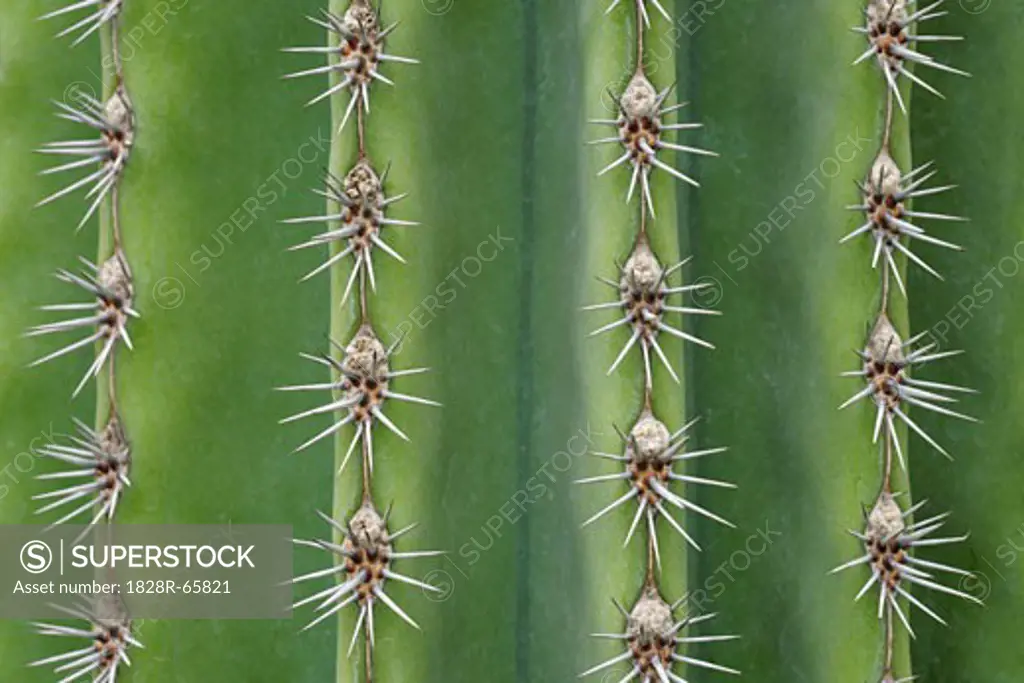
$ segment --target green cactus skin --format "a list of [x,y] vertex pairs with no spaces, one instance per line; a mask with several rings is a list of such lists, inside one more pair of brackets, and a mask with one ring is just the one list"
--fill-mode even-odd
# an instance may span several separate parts
[[[376,88],[367,141],[375,162],[392,162],[391,184],[412,194],[395,211],[424,225],[391,234],[407,266],[381,259],[371,313],[382,337],[413,323],[397,365],[434,368],[403,386],[444,403],[442,410],[396,405],[392,418],[413,438],[410,445],[383,433],[377,444],[376,497],[395,504],[396,523],[419,522],[415,547],[448,549],[453,561],[415,566],[449,572],[454,592],[436,604],[410,586],[395,594],[424,632],[382,613],[374,676],[381,681],[564,681],[616,652],[585,635],[619,623],[609,597],[632,602],[644,576],[638,539],[623,551],[627,511],[580,531],[579,524],[609,499],[605,490],[571,486],[571,479],[610,471],[582,456],[531,497],[519,521],[505,519],[489,550],[487,525],[583,429],[599,451],[618,447],[612,424],[628,428],[641,404],[637,357],[604,376],[623,340],[585,339],[602,315],[577,311],[607,294],[592,276],[613,277],[637,230],[635,204],[626,207],[624,172],[593,177],[613,158],[607,148],[585,148],[606,85],[620,85],[633,60],[631,12],[599,2],[455,2],[446,14],[432,15],[419,0],[387,0],[385,14],[404,23],[392,38],[395,52],[422,60],[395,73],[396,89]],[[666,3],[676,23],[652,15],[649,75],[659,87],[679,79],[678,96],[706,129],[688,139],[723,156],[686,166],[703,184],[697,192],[655,174],[658,219],[650,228],[661,261],[694,254],[685,279],[713,276],[721,283],[723,317],[689,320],[688,329],[718,345],[715,352],[669,341],[682,389],[656,366],[654,407],[667,423],[701,415],[692,439],[701,447],[728,445],[728,455],[696,461],[692,474],[737,482],[739,491],[691,487],[696,502],[738,524],[733,531],[691,515],[682,518],[704,551],[691,554],[676,538],[662,546],[664,593],[723,590],[706,607],[722,614],[707,631],[740,633],[742,641],[695,649],[762,682],[877,683],[882,657],[880,630],[868,603],[851,601],[865,576],[826,573],[854,555],[861,508],[876,496],[879,470],[869,410],[836,411],[852,390],[847,371],[877,309],[878,287],[867,243],[835,244],[857,222],[848,205],[876,152],[885,94],[873,69],[848,66],[862,50],[859,3],[815,2],[725,3],[700,19],[689,2]],[[332,134],[327,106],[301,107],[324,83],[281,84],[277,78],[296,63],[276,49],[323,39],[302,17],[324,6],[312,0],[289,4],[190,1],[158,31],[146,30],[126,68],[141,132],[122,192],[122,218],[143,318],[133,330],[136,351],[118,355],[119,400],[135,453],[133,483],[118,516],[127,523],[294,523],[296,537],[322,533],[312,510],[349,512],[359,495],[355,469],[334,480],[333,444],[287,455],[309,433],[307,425],[278,426],[278,418],[310,407],[300,396],[271,392],[283,383],[324,380],[294,355],[351,335],[355,308],[333,311],[341,274],[296,284],[324,255],[284,253],[296,235],[276,220],[318,212],[321,167],[351,161],[351,147],[324,148],[223,252],[216,232],[309,139]],[[912,493],[949,509],[972,540],[934,558],[986,574],[986,609],[929,596],[951,628],[914,616],[915,642],[898,631],[897,672],[929,682],[1014,681],[1024,665],[1013,637],[1022,607],[1019,562],[1008,565],[1020,523],[1015,328],[1021,279],[996,273],[1000,283],[960,329],[950,322],[948,345],[968,352],[929,378],[977,387],[970,409],[984,425],[919,418],[958,459],[951,464],[910,438]],[[20,334],[40,319],[32,307],[67,294],[51,272],[97,250],[97,220],[73,235],[82,207],[76,200],[30,208],[54,187],[32,149],[68,133],[48,102],[76,81],[102,86],[99,38],[70,49],[31,2],[0,8],[0,236],[6,298],[0,317],[0,407],[5,415],[0,468],[104,404],[67,396],[87,364],[83,356],[27,370],[42,348]],[[908,270],[909,300],[894,295],[891,312],[900,331],[934,328],[990,272],[1015,251],[1024,214],[1015,186],[1022,144],[1013,130],[1022,10],[994,5],[975,15],[953,2],[934,32],[966,35],[966,44],[931,45],[931,53],[975,74],[974,80],[936,79],[948,101],[917,94],[908,119],[896,116],[897,161],[934,160],[958,191],[929,201],[927,209],[971,216],[956,234],[968,252],[927,254],[946,281]],[[353,663],[344,657],[354,620],[351,615],[300,635],[301,617],[281,622],[146,622],[125,681],[352,681]],[[23,622],[0,621],[0,680],[52,681],[24,663],[56,651]],[[458,292],[431,317],[422,303],[500,226],[506,247]],[[31,472],[0,477],[1,522],[33,522],[34,475],[50,465],[37,459]],[[850,135],[864,146],[806,202],[795,190]],[[756,229],[789,196],[801,206],[786,227],[758,236]],[[128,0],[124,22],[129,31],[157,9],[158,0]],[[779,535],[757,556],[744,547],[765,526]],[[314,552],[296,551],[296,573],[322,567]],[[178,278],[185,299],[174,302],[167,278]],[[694,681],[731,680],[714,672],[697,672]]]
[[[1021,512],[1020,423],[1018,415],[1021,355],[1015,332],[1022,323],[1019,304],[1021,278],[1014,274],[1020,259],[1024,207],[1018,191],[1022,138],[1006,126],[1006,114],[1022,107],[1012,68],[1024,55],[1018,36],[1024,21],[1022,8],[1001,3],[964,2],[950,8],[950,15],[932,21],[932,32],[963,35],[966,42],[932,46],[931,55],[974,74],[973,78],[944,77],[939,86],[949,101],[925,103],[926,95],[919,96],[912,108],[911,123],[915,159],[934,160],[957,190],[929,204],[929,210],[967,215],[972,222],[950,229],[967,249],[961,254],[934,254],[934,266],[947,278],[941,283],[922,273],[910,273],[912,328],[931,329],[947,348],[966,351],[944,369],[939,382],[968,383],[980,392],[971,402],[973,413],[984,421],[979,425],[921,415],[922,428],[943,438],[957,461],[928,457],[914,458],[914,486],[953,511],[971,537],[967,543],[950,546],[935,559],[976,572],[976,579],[959,584],[967,592],[985,600],[986,608],[975,608],[945,595],[935,601],[950,623],[949,629],[920,617],[914,624],[919,636],[913,648],[914,670],[922,681],[988,680],[1000,683],[1018,678],[1024,662],[1012,636],[1024,605],[1019,557]],[[927,447],[918,439],[911,448]]]

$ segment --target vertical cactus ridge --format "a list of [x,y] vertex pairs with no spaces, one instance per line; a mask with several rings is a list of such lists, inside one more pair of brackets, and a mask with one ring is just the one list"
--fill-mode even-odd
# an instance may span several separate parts
[[[113,523],[131,483],[129,472],[133,455],[118,406],[116,359],[119,346],[134,348],[128,330],[130,320],[140,317],[136,308],[134,276],[123,244],[119,192],[136,136],[136,120],[120,50],[121,0],[97,0],[90,2],[74,2],[40,17],[52,20],[85,9],[86,16],[57,33],[58,38],[77,33],[71,45],[76,46],[100,31],[103,100],[80,91],[71,103],[54,100],[59,116],[89,131],[78,138],[45,144],[37,151],[60,161],[41,173],[46,176],[84,170],[86,174],[36,203],[38,208],[84,189],[87,208],[75,229],[76,234],[97,214],[101,216],[97,262],[80,257],[80,273],[59,269],[57,278],[86,292],[92,301],[45,305],[40,309],[64,319],[31,327],[26,337],[87,330],[86,335],[30,363],[37,366],[84,348],[94,349],[94,359],[71,394],[76,398],[92,378],[97,380],[97,418],[95,430],[75,419],[77,434],[67,443],[50,443],[37,452],[56,461],[64,468],[35,477],[56,487],[32,497],[41,503],[35,514],[60,514],[50,527],[85,520],[86,532],[100,523]],[[74,608],[61,608],[63,615],[79,622],[75,626],[46,622],[33,624],[38,635],[89,641],[85,647],[73,647],[60,654],[33,660],[29,667],[47,667],[67,681],[89,676],[95,681],[115,683],[119,671],[132,664],[128,651],[142,646],[132,634],[133,622],[121,597],[115,594],[90,597]]]
[[[611,680],[684,681],[676,671],[685,666],[688,674],[701,668],[736,675],[740,671],[688,654],[692,644],[734,640],[733,635],[697,636],[694,628],[717,615],[691,613],[684,597],[669,603],[665,591],[680,588],[676,579],[661,580],[683,572],[675,559],[663,565],[662,554],[681,543],[699,551],[701,547],[679,520],[697,515],[729,528],[733,523],[694,502],[684,488],[705,486],[735,488],[730,482],[684,474],[686,461],[721,453],[725,448],[686,448],[691,423],[668,428],[669,407],[655,390],[655,362],[676,385],[682,381],[671,360],[679,351],[664,344],[669,337],[711,350],[715,345],[672,324],[669,317],[717,315],[717,310],[679,304],[674,297],[706,290],[706,285],[677,280],[690,259],[663,260],[658,249],[677,252],[675,221],[661,219],[656,199],[664,192],[655,182],[661,176],[699,188],[699,181],[676,166],[673,155],[718,156],[712,151],[668,140],[700,127],[699,123],[677,119],[687,103],[673,103],[673,85],[654,86],[647,72],[646,34],[652,23],[649,4],[671,21],[671,17],[660,3],[637,0],[631,3],[633,55],[631,72],[622,88],[608,88],[611,118],[592,118],[591,125],[613,128],[614,135],[591,140],[590,144],[613,146],[612,160],[599,168],[598,177],[627,171],[626,203],[628,211],[587,217],[608,231],[635,225],[632,243],[613,278],[598,276],[599,284],[616,292],[585,308],[590,311],[618,310],[615,318],[592,331],[589,336],[603,338],[626,332],[626,342],[617,348],[605,374],[620,370],[640,385],[636,422],[627,430],[616,429],[619,439],[609,450],[594,449],[590,455],[617,463],[617,472],[576,479],[577,484],[607,489],[609,484],[626,484],[627,491],[615,490],[582,524],[585,528],[607,516],[628,517],[623,554],[637,552],[631,542],[637,535],[644,540],[639,554],[642,576],[630,580],[617,571],[609,572],[611,580],[619,579],[612,596],[629,595],[629,609],[615,601],[622,628],[593,636],[613,643],[604,651],[612,655],[586,669],[580,677],[602,674]],[[622,419],[623,399],[611,402],[603,419]],[[624,397],[637,396],[635,388],[621,392]],[[601,539],[603,547],[611,547],[611,539]],[[668,531],[659,538],[659,524]],[[616,1],[608,10],[624,6]]]
[[945,528],[950,512],[917,519],[914,513],[923,510],[926,500],[911,504],[908,491],[893,488],[894,462],[907,471],[906,443],[902,444],[894,423],[898,420],[942,455],[950,456],[908,413],[913,408],[967,421],[978,421],[947,406],[974,391],[967,387],[920,379],[916,368],[930,362],[960,355],[958,350],[938,350],[939,344],[925,332],[904,340],[888,317],[893,279],[904,296],[908,293],[893,253],[898,252],[937,279],[943,277],[903,242],[920,242],[959,251],[961,247],[928,234],[918,224],[923,220],[957,222],[966,220],[957,216],[916,210],[919,199],[953,190],[953,186],[926,185],[939,173],[929,163],[902,171],[890,152],[896,106],[906,116],[909,108],[897,81],[901,77],[941,98],[941,93],[911,71],[911,64],[965,76],[969,74],[943,64],[919,51],[921,45],[960,37],[922,34],[927,22],[941,16],[942,0],[919,8],[902,0],[870,0],[866,8],[864,25],[853,29],[867,38],[868,49],[854,62],[854,66],[874,56],[886,86],[885,116],[879,150],[860,189],[862,203],[848,208],[863,214],[868,221],[842,239],[841,243],[864,232],[873,238],[871,267],[880,272],[881,302],[864,351],[858,352],[863,366],[845,374],[862,379],[867,385],[844,402],[840,409],[869,398],[874,406],[872,442],[879,444],[882,464],[880,492],[865,519],[863,532],[849,532],[863,544],[864,553],[834,569],[834,573],[867,565],[870,573],[854,600],[877,590],[877,616],[883,631],[881,681],[906,680],[896,662],[896,629],[902,626],[913,639],[916,635],[909,617],[912,608],[945,626],[946,620],[914,593],[928,589],[983,604],[978,598],[942,581],[959,580],[971,573],[957,567],[921,558],[917,553],[923,548],[965,542],[969,535],[958,535]]
[[[581,562],[578,570],[586,580],[581,620],[585,630],[577,631],[581,648],[572,676],[621,653],[623,649],[611,641],[587,638],[587,634],[600,630],[614,630],[622,615],[611,599],[627,602],[635,600],[645,579],[647,556],[637,548],[644,542],[635,540],[630,551],[620,551],[633,515],[622,509],[578,533],[582,557],[592,560]],[[597,178],[599,172],[623,153],[609,145],[584,150],[586,163],[581,164],[581,242],[586,254],[577,274],[579,281],[577,300],[586,305],[608,301],[611,287],[594,276],[616,279],[616,264],[630,254],[638,229],[637,197],[628,205],[624,202],[629,180],[620,183],[621,195],[608,187],[628,171],[619,168],[614,176]],[[575,334],[580,339],[578,356],[583,412],[593,433],[585,451],[614,451],[621,444],[612,425],[629,430],[643,403],[643,368],[639,350],[634,348],[615,373],[607,374],[628,335],[621,329],[615,341],[607,336],[586,337],[597,328],[615,319],[609,314],[584,311],[578,313]],[[583,29],[583,119],[615,119],[618,113],[615,97],[635,71],[636,47],[632,35],[635,3],[627,3],[606,16],[601,6],[581,4],[579,21]],[[623,494],[623,490],[609,491],[610,485],[574,485],[578,525]],[[667,177],[653,176],[656,211],[664,215],[674,210]],[[658,253],[668,259],[676,258],[678,248],[674,239],[663,231],[654,231],[651,236]],[[685,566],[685,554],[670,546],[662,554],[663,565],[670,569],[665,577],[678,576]],[[573,479],[606,471],[593,456],[580,456]],[[661,410],[678,409],[682,404],[665,395],[666,382],[654,380]],[[604,124],[586,124],[580,144],[605,135]],[[670,359],[676,358],[680,347],[671,339]],[[614,561],[608,561],[608,549],[614,549]]]
[[[325,269],[333,272],[330,349],[318,356],[303,354],[304,358],[327,367],[331,382],[287,386],[288,391],[330,391],[330,401],[283,419],[283,423],[330,413],[333,423],[297,447],[299,452],[328,437],[336,441],[337,477],[343,477],[348,463],[357,452],[361,471],[360,504],[353,513],[351,497],[345,489],[336,492],[332,516],[320,515],[331,526],[332,540],[295,541],[299,544],[328,551],[332,566],[295,577],[293,584],[330,577],[334,584],[295,603],[295,609],[316,601],[315,616],[303,630],[308,630],[352,605],[357,615],[347,647],[339,647],[337,680],[348,679],[346,663],[362,638],[361,663],[364,681],[374,681],[378,618],[387,610],[418,631],[420,626],[393,597],[395,585],[408,584],[426,593],[442,593],[442,589],[396,570],[409,560],[443,555],[441,551],[398,551],[393,544],[416,524],[393,530],[390,504],[383,514],[374,490],[375,443],[385,431],[407,443],[411,439],[388,415],[390,406],[400,402],[439,407],[439,402],[394,389],[409,377],[429,371],[426,367],[397,369],[392,358],[404,341],[401,336],[384,346],[371,318],[371,298],[378,294],[378,278],[375,261],[387,256],[402,264],[408,263],[386,240],[393,227],[418,227],[418,222],[387,216],[388,206],[408,196],[389,191],[390,163],[382,169],[372,162],[367,133],[375,126],[371,111],[371,93],[382,85],[396,86],[383,67],[419,63],[415,59],[394,54],[385,44],[399,23],[385,24],[381,5],[375,7],[367,0],[335,2],[318,17],[308,17],[312,23],[328,32],[327,46],[285,48],[285,52],[325,57],[328,64],[287,74],[285,79],[328,74],[328,88],[307,103],[307,107],[330,97],[335,139],[348,133],[355,143],[333,145],[325,183],[326,214],[285,221],[293,225],[324,223],[328,229],[297,245],[293,249],[328,247],[329,258],[302,279],[307,280]],[[345,306],[351,296],[357,307],[354,314]],[[353,118],[355,131],[345,130]],[[382,287],[395,285],[380,278]],[[347,342],[339,334],[352,335]]]

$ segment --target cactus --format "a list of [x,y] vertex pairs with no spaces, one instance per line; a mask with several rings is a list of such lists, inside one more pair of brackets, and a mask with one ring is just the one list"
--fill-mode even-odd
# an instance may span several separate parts
[[[656,360],[677,386],[681,380],[670,359],[680,352],[666,341],[673,338],[713,350],[715,346],[671,321],[676,316],[718,315],[718,310],[692,305],[678,306],[678,299],[708,289],[707,283],[674,283],[690,259],[661,262],[679,256],[673,203],[656,208],[655,198],[672,191],[655,177],[660,174],[698,188],[700,183],[672,163],[671,153],[718,156],[705,149],[670,141],[674,137],[702,126],[697,122],[675,121],[687,104],[669,101],[675,87],[669,83],[656,88],[648,76],[646,41],[651,20],[646,0],[634,1],[631,43],[635,46],[633,71],[621,89],[611,89],[613,119],[592,119],[590,123],[612,128],[615,134],[590,142],[614,147],[613,160],[596,173],[600,177],[622,166],[627,209],[587,215],[595,228],[609,233],[635,224],[633,242],[614,279],[599,277],[599,283],[615,290],[612,300],[584,307],[588,311],[614,310],[613,319],[589,334],[602,340],[624,330],[627,339],[605,373],[610,375],[622,366],[623,374],[633,375],[614,392],[619,400],[590,403],[595,420],[636,420],[630,430],[619,431],[614,453],[594,449],[591,454],[617,463],[618,472],[576,479],[578,484],[626,484],[626,493],[617,492],[583,523],[584,528],[603,517],[627,513],[631,519],[623,546],[626,553],[635,534],[644,539],[640,562],[623,563],[625,571],[637,564],[644,569],[641,584],[635,574],[613,568],[608,574],[622,580],[608,587],[619,614],[615,630],[593,635],[610,642],[600,662],[584,670],[581,677],[599,674],[624,682],[634,680],[684,681],[678,670],[685,665],[687,677],[700,668],[737,675],[740,671],[693,655],[693,646],[736,639],[736,635],[695,635],[696,627],[716,617],[714,613],[692,613],[684,592],[668,600],[669,590],[680,590],[661,579],[678,571],[674,564],[662,564],[662,550],[683,542],[699,552],[700,546],[676,517],[698,515],[728,528],[736,525],[692,501],[692,492],[683,488],[706,486],[734,488],[733,484],[718,479],[694,476],[686,467],[691,461],[724,452],[726,448],[688,448],[690,423],[670,428],[663,422],[680,409],[654,382]],[[673,19],[659,3],[652,2],[669,22]],[[659,537],[658,526],[668,530]],[[607,390],[595,387],[594,395]],[[628,609],[618,599],[628,600]]]
[[[440,406],[437,402],[392,389],[406,377],[427,372],[428,368],[395,369],[392,364],[404,338],[400,337],[385,347],[375,330],[371,314],[382,253],[405,265],[407,261],[385,240],[393,227],[416,227],[418,223],[388,216],[388,208],[408,195],[388,192],[387,181],[391,165],[381,173],[374,168],[371,109],[371,96],[381,84],[396,85],[383,71],[390,64],[418,64],[415,59],[394,54],[387,43],[399,22],[386,25],[380,9],[363,0],[337,2],[319,18],[309,20],[329,32],[329,45],[287,48],[285,52],[327,55],[329,64],[291,73],[286,78],[330,74],[330,85],[307,104],[331,97],[336,134],[323,194],[327,200],[327,214],[289,220],[289,224],[324,223],[328,228],[294,248],[330,247],[330,257],[302,279],[306,280],[329,268],[336,284],[345,281],[344,289],[332,291],[331,353],[305,357],[330,369],[331,382],[283,387],[295,391],[331,391],[331,399],[324,405],[292,415],[282,423],[329,412],[333,423],[295,449],[300,452],[351,425],[353,434],[337,439],[337,478],[342,476],[355,450],[360,450],[361,488],[358,506],[354,511],[342,485],[337,486],[333,516],[319,513],[332,530],[333,539],[297,542],[329,553],[332,566],[295,577],[294,583],[339,576],[338,583],[295,602],[294,608],[318,601],[317,615],[305,628],[310,628],[350,606],[358,613],[345,655],[349,660],[360,637],[364,643],[361,666],[366,680],[373,680],[378,639],[376,621],[385,608],[417,630],[421,627],[393,598],[393,585],[407,584],[435,594],[444,590],[394,568],[406,560],[443,555],[441,551],[398,551],[394,544],[417,524],[394,529],[390,504],[383,516],[375,493],[375,442],[385,430],[407,442],[411,440],[387,415],[398,402]],[[355,121],[354,144],[340,137],[353,117]],[[351,295],[358,305],[355,317],[342,310]],[[351,327],[357,328],[347,345],[338,342],[335,333],[348,334]],[[339,656],[339,672],[346,664]]]
[[[370,111],[352,82],[303,107],[346,79],[333,69],[281,81],[284,74],[327,67],[334,25],[322,10],[344,17],[349,2],[262,3],[135,0],[90,5],[38,22],[66,3],[42,0],[0,8],[0,118],[5,128],[0,234],[5,241],[4,459],[0,462],[0,521],[50,524],[78,508],[74,522],[294,524],[295,548],[295,576],[333,569],[337,554],[361,557],[349,576],[299,581],[290,621],[132,621],[107,602],[31,624],[0,622],[0,679],[53,682],[95,661],[53,673],[94,638],[94,625],[112,629],[120,681],[407,680],[563,681],[619,657],[587,680],[619,681],[634,672],[697,681],[735,680],[692,661],[709,662],[766,681],[1015,680],[1022,669],[1013,638],[1020,611],[1016,367],[1020,203],[1013,185],[1021,150],[1012,128],[1021,10],[1008,4],[950,0],[912,32],[965,37],[919,44],[931,64],[900,55],[897,98],[862,30],[867,2],[756,3],[586,0],[576,3],[389,0],[381,9],[389,52],[421,63],[383,62],[368,88]],[[871,577],[861,534],[902,532],[898,561],[987,606],[916,586],[908,592],[948,627],[896,592],[905,619],[877,620],[879,592],[853,601]],[[634,166],[622,147],[620,129],[586,119],[616,120],[639,61],[663,108],[691,102],[661,118],[659,143],[718,152],[718,159],[652,143],[651,129],[626,141],[675,170]],[[351,579],[385,569],[432,588],[389,579],[383,591],[422,631],[378,603],[368,671],[368,608],[317,606]],[[982,421],[977,424],[915,406],[881,414],[864,391],[864,361],[850,350],[888,357],[880,379],[951,399],[904,394]],[[877,251],[873,185],[910,196],[896,218],[964,251],[900,238],[924,266],[895,246]],[[626,494],[640,465],[678,530],[656,509],[657,557],[646,510],[630,498],[582,529],[583,523]],[[380,229],[354,244],[341,218],[295,223],[296,217],[338,216],[352,186]],[[103,467],[84,496],[49,510],[68,480],[52,475]],[[691,620],[666,660],[649,649],[688,616]],[[125,100],[115,90],[113,45],[120,45]],[[360,110],[369,169],[357,177]],[[112,205],[116,194],[123,261],[116,257]],[[82,339],[84,345],[37,367],[26,366]],[[79,178],[91,178],[75,191],[32,208]],[[365,397],[409,442],[373,413],[353,409]],[[648,475],[681,455],[666,482]],[[671,495],[714,516],[666,505]],[[972,534],[962,543],[927,546],[927,541]],[[444,404],[424,407],[380,391]],[[375,339],[361,331],[363,300]],[[931,67],[938,63],[976,75],[972,79]],[[894,498],[878,495],[887,469]],[[367,348],[373,362],[351,364]]]
[[924,34],[926,23],[941,16],[941,2],[918,8],[899,0],[872,0],[866,9],[864,25],[854,29],[867,37],[868,48],[853,64],[874,57],[887,85],[880,149],[861,188],[863,203],[848,208],[867,217],[867,222],[841,239],[842,243],[862,233],[872,236],[872,267],[881,271],[879,310],[861,357],[861,369],[843,374],[861,379],[867,386],[845,401],[840,409],[869,397],[874,406],[873,442],[880,444],[881,489],[865,520],[864,532],[850,531],[864,546],[864,554],[835,568],[832,573],[866,565],[870,576],[857,594],[856,601],[877,587],[877,617],[884,626],[881,681],[912,680],[896,661],[896,627],[901,624],[912,638],[916,635],[907,614],[913,607],[944,626],[948,622],[914,593],[926,588],[982,604],[979,598],[943,582],[937,575],[961,580],[972,573],[955,566],[921,558],[921,549],[966,541],[970,535],[936,534],[948,524],[949,512],[917,519],[927,500],[911,504],[908,490],[893,493],[894,452],[905,473],[908,466],[895,424],[897,419],[946,457],[951,457],[908,413],[912,408],[976,423],[976,419],[946,407],[960,400],[955,396],[974,393],[972,388],[918,378],[921,367],[931,362],[961,355],[959,350],[940,350],[927,331],[904,340],[887,315],[892,293],[891,280],[895,280],[904,297],[908,293],[894,253],[900,252],[910,261],[940,280],[942,276],[904,243],[930,244],[957,251],[961,247],[928,234],[920,225],[922,220],[958,222],[967,220],[953,215],[916,210],[921,197],[943,194],[956,186],[926,185],[938,172],[929,163],[902,171],[890,151],[897,104],[904,115],[908,113],[907,97],[901,94],[900,76],[941,98],[939,91],[909,69],[914,64],[964,76],[969,74],[939,62],[919,50],[930,42],[958,41],[960,36]]
[[[65,269],[57,270],[57,278],[84,291],[89,301],[42,305],[41,309],[62,319],[33,326],[25,336],[32,338],[85,330],[85,335],[39,358],[29,365],[38,366],[80,350],[96,350],[87,370],[71,393],[76,398],[93,378],[97,380],[97,421],[94,429],[75,418],[78,435],[68,444],[49,443],[37,453],[58,462],[62,468],[35,478],[57,486],[31,497],[41,503],[35,513],[60,515],[48,528],[85,519],[87,526],[79,538],[98,524],[117,522],[120,503],[130,488],[132,452],[118,400],[119,377],[117,359],[120,348],[133,349],[128,322],[141,316],[135,306],[135,283],[124,239],[121,192],[136,137],[136,120],[119,45],[122,14],[121,0],[100,0],[88,3],[71,3],[40,17],[52,20],[85,8],[87,15],[56,34],[60,37],[79,32],[71,45],[78,45],[94,33],[102,32],[102,93],[100,99],[80,91],[74,103],[54,101],[60,116],[85,130],[69,140],[47,143],[37,151],[60,161],[40,173],[47,176],[87,169],[86,174],[37,202],[38,208],[84,189],[87,209],[74,230],[78,233],[95,213],[100,217],[97,261],[79,256],[82,267],[77,274]],[[46,667],[67,681],[84,677],[114,683],[120,670],[131,665],[131,653],[143,647],[133,632],[133,621],[119,595],[90,596],[80,608],[59,607],[76,622],[74,626],[45,622],[35,624],[38,635],[87,641],[83,646],[66,646],[63,652],[31,661],[29,667]]]

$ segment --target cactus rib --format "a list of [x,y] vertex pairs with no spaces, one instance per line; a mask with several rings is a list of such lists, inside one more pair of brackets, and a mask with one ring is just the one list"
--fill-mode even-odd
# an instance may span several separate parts
[[[578,478],[577,484],[624,482],[630,488],[583,522],[585,527],[626,505],[636,504],[623,546],[627,547],[641,525],[645,538],[646,576],[639,596],[630,611],[618,606],[625,623],[624,633],[597,635],[626,642],[627,650],[580,673],[581,678],[598,673],[622,663],[629,668],[621,683],[636,679],[666,683],[684,681],[673,669],[682,665],[738,675],[737,670],[677,652],[677,647],[688,642],[714,642],[735,639],[735,635],[680,638],[678,632],[713,615],[676,620],[672,614],[684,601],[671,605],[663,599],[659,577],[662,571],[661,548],[657,532],[657,519],[663,519],[697,552],[701,547],[669,511],[694,513],[730,528],[735,525],[669,488],[673,482],[735,489],[730,482],[687,475],[673,470],[673,465],[685,460],[726,451],[722,447],[688,452],[684,448],[692,421],[674,433],[654,414],[651,354],[656,354],[676,384],[681,381],[656,337],[664,333],[712,350],[714,345],[666,322],[666,314],[717,315],[719,311],[667,304],[667,296],[703,290],[705,283],[668,285],[667,278],[688,263],[689,258],[664,268],[652,248],[648,229],[656,214],[650,174],[656,169],[697,188],[698,180],[665,162],[659,153],[674,152],[717,157],[710,150],[664,141],[663,133],[700,128],[699,123],[662,124],[662,117],[679,110],[684,104],[667,105],[673,85],[657,91],[644,69],[644,32],[651,22],[645,0],[635,0],[637,69],[621,94],[613,96],[619,114],[616,120],[596,120],[591,123],[614,125],[617,136],[595,140],[591,144],[614,143],[623,147],[623,153],[599,172],[599,177],[625,164],[632,168],[626,199],[628,205],[640,186],[639,225],[630,255],[620,268],[619,281],[598,279],[617,290],[617,300],[588,306],[584,310],[620,309],[620,317],[590,333],[592,337],[626,328],[630,335],[606,373],[611,375],[623,362],[633,347],[638,346],[641,352],[643,405],[638,419],[628,434],[620,434],[625,455],[595,452],[596,456],[616,461],[622,469],[618,473]],[[665,17],[670,17],[660,2],[651,2]]]

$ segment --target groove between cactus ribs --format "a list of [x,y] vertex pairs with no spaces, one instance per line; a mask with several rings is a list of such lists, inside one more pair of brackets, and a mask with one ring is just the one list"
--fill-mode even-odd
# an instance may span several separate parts
[[[536,97],[538,77],[537,49],[538,11],[535,0],[522,0],[524,19],[523,37],[524,55],[523,75],[524,91],[529,94],[524,100],[521,192],[522,200],[522,231],[520,285],[520,301],[518,358],[519,368],[533,367],[534,350],[533,346],[534,332],[532,309],[534,276],[535,235],[537,227],[534,200],[536,194],[535,173],[537,169],[535,142],[537,131],[538,104]],[[520,373],[517,391],[517,439],[521,456],[518,461],[518,486],[523,491],[534,473],[526,455],[533,452],[534,441],[531,409],[534,403],[535,380],[533,372]],[[534,680],[529,666],[530,618],[530,600],[521,598],[516,601],[517,619],[515,660],[517,680],[524,681]],[[516,557],[516,579],[518,596],[530,596],[531,538],[529,524],[523,524],[520,531],[521,540]]]

